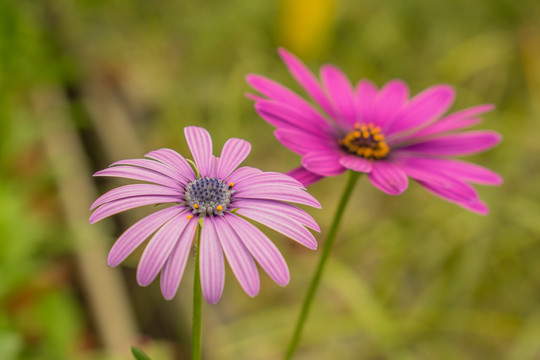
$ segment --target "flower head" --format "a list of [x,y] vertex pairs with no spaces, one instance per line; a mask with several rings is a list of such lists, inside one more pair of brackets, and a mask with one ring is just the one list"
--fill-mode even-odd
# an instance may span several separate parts
[[143,286],[149,285],[161,270],[161,289],[165,299],[172,299],[176,293],[184,271],[198,223],[202,223],[200,247],[200,271],[203,294],[208,303],[215,303],[221,298],[224,282],[224,255],[241,286],[249,296],[255,296],[259,290],[259,277],[254,258],[274,281],[284,287],[289,281],[289,273],[287,265],[277,248],[259,229],[245,219],[251,219],[277,231],[311,249],[317,248],[316,240],[306,227],[319,231],[317,223],[304,211],[288,202],[320,207],[316,199],[307,193],[301,183],[287,175],[273,172],[266,172],[250,167],[237,167],[247,156],[252,147],[247,141],[233,138],[226,142],[219,158],[212,155],[212,139],[205,129],[197,127],[186,127],[185,135],[196,166],[196,173],[184,157],[171,149],[159,149],[146,154],[146,159],[132,159],[115,162],[108,168],[97,172],[93,176],[106,176],[127,178],[146,182],[151,184],[135,184],[118,187],[99,197],[91,206],[90,224],[114,214],[145,205],[170,203],[172,206],[161,209],[136,222],[117,239],[108,256],[108,264],[113,267],[119,264],[147,239],[151,237],[141,257],[137,271],[137,282]]
[[248,75],[247,82],[263,96],[249,95],[255,102],[255,109],[261,117],[277,128],[274,135],[285,146],[302,156],[302,166],[288,173],[306,186],[327,176],[336,176],[348,169],[366,173],[372,184],[384,192],[393,195],[401,194],[408,186],[408,177],[412,178],[427,190],[444,199],[458,204],[476,213],[485,214],[489,211],[471,184],[499,185],[503,182],[499,175],[483,167],[451,158],[455,156],[471,155],[487,150],[500,142],[502,136],[492,131],[457,131],[480,123],[480,115],[493,109],[493,105],[479,105],[448,115],[444,115],[453,103],[455,96],[454,89],[447,85],[434,85],[410,99],[407,85],[402,80],[391,80],[380,89],[368,80],[361,80],[354,87],[339,69],[330,65],[323,66],[320,73],[321,83],[301,61],[284,49],[279,49],[279,53],[291,74],[319,107],[320,111],[294,92],[267,78],[257,75]]

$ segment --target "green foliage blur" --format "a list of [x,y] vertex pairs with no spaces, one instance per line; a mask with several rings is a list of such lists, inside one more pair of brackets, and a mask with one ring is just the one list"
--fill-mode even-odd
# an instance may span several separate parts
[[[248,73],[261,73],[301,92],[277,57],[276,48],[283,45],[301,57],[315,73],[323,63],[332,63],[343,69],[353,81],[367,77],[380,85],[393,78],[405,79],[414,94],[431,85],[444,82],[456,87],[458,96],[453,110],[484,103],[496,103],[496,110],[486,115],[480,127],[499,131],[505,139],[499,147],[469,159],[500,172],[506,181],[500,188],[478,187],[492,213],[483,218],[434,197],[413,183],[401,197],[386,196],[362,179],[350,204],[302,340],[296,359],[500,359],[515,360],[540,359],[540,152],[540,3],[536,0],[427,1],[369,0],[194,1],[60,0],[0,0],[0,359],[7,360],[130,359],[129,345],[140,347],[153,359],[185,359],[189,353],[192,263],[188,267],[177,296],[171,303],[161,299],[158,283],[142,289],[135,284],[136,254],[115,270],[108,270],[105,257],[86,250],[100,244],[108,249],[120,232],[142,215],[145,209],[91,227],[87,222],[90,199],[119,183],[91,178],[92,173],[121,158],[137,158],[156,148],[169,147],[189,156],[182,129],[189,124],[208,128],[218,149],[230,136],[250,140],[254,149],[244,164],[270,171],[287,171],[299,164],[299,157],[278,144],[269,125],[259,118],[244,93],[250,91],[243,78]],[[261,293],[252,300],[244,294],[229,270],[222,301],[203,309],[203,351],[207,359],[279,359],[284,351],[318,255],[275,234],[271,234],[290,265],[291,283],[282,289],[262,273]],[[328,178],[309,188],[324,206],[321,211],[310,211],[323,229],[317,238],[323,241],[345,177]],[[119,274],[122,287],[112,286],[126,295],[130,323],[108,315],[92,299],[102,299],[107,306],[124,305],[105,288]],[[113,328],[135,335],[126,345],[107,340],[102,329]],[[110,274],[91,285],[92,268]]]

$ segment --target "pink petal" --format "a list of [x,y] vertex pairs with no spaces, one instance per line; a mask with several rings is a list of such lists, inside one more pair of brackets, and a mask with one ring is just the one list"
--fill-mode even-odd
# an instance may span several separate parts
[[392,80],[385,84],[377,96],[377,97],[373,106],[372,118],[371,122],[376,125],[380,126],[384,129],[388,127],[394,120],[396,116],[406,104],[409,96],[409,90],[407,84],[401,80],[397,79],[396,80]]
[[488,208],[479,198],[474,188],[466,183],[454,184],[450,187],[440,187],[431,185],[423,182],[419,182],[425,189],[443,199],[457,204],[473,212],[484,215],[488,213]]
[[180,235],[174,249],[163,267],[160,281],[162,294],[166,300],[172,299],[175,295],[177,291],[185,269],[188,259],[197,225],[197,221],[195,218],[191,218],[188,222],[184,230]]
[[111,167],[119,165],[125,165],[139,167],[148,169],[167,176],[172,179],[184,184],[186,183],[185,178],[178,175],[178,173],[169,167],[157,161],[146,159],[126,159],[112,163]]
[[386,161],[374,161],[372,164],[372,171],[367,175],[372,184],[384,192],[391,195],[398,195],[404,192],[408,186],[408,179],[404,172],[395,165]]
[[231,182],[234,184],[240,183],[243,181],[247,181],[250,177],[263,173],[263,171],[259,169],[251,167],[245,166],[246,167],[241,167],[233,171],[230,176],[226,179],[228,181],[226,182]]
[[132,184],[119,187],[111,190],[101,196],[91,205],[90,210],[91,210],[107,202],[129,197],[145,195],[164,195],[181,197],[183,193],[183,189],[175,189],[158,185],[146,184]]
[[347,128],[357,122],[357,117],[355,100],[353,88],[349,80],[343,72],[336,67],[330,65],[326,65],[321,68],[321,78],[324,85],[330,98],[337,109],[337,116],[333,117],[337,123]]
[[234,207],[250,210],[252,209],[267,213],[268,217],[274,215],[281,216],[285,216],[293,220],[318,232],[320,232],[320,228],[316,221],[305,211],[298,207],[287,203],[272,200],[254,199],[242,199],[234,201]]
[[211,176],[212,164],[212,140],[208,131],[203,128],[192,126],[184,128],[185,137],[201,177]]
[[315,112],[308,113],[304,113],[297,110],[284,103],[280,102],[265,100],[255,103],[255,108],[258,114],[269,123],[278,128],[281,128],[301,130],[319,136],[323,136],[327,137],[332,135],[335,131],[322,115]]
[[235,190],[239,191],[244,189],[259,188],[262,186],[273,185],[285,185],[301,189],[305,189],[303,185],[297,180],[288,175],[282,173],[274,172],[261,172],[257,174],[252,174],[243,178],[241,181],[237,182],[235,186]]
[[159,204],[170,203],[177,203],[181,201],[178,196],[152,195],[147,196],[138,196],[111,201],[102,205],[93,212],[89,219],[89,223],[92,224],[105,218],[118,213],[138,207],[142,206]]
[[367,123],[374,122],[373,111],[374,106],[377,96],[377,87],[373,83],[368,80],[363,80],[358,82],[356,90],[357,94],[357,99],[356,103],[359,123]]
[[223,252],[220,244],[214,222],[211,217],[204,218],[204,224],[202,229],[200,245],[200,272],[202,292],[206,300],[209,304],[214,304],[218,302],[221,297],[223,289],[225,272]]
[[306,247],[315,251],[317,247],[317,242],[316,240],[309,230],[305,229],[301,224],[283,215],[275,214],[268,214],[268,212],[263,210],[252,208],[250,209],[239,207],[236,213],[260,223],[284,235]]
[[216,174],[218,179],[224,179],[232,173],[245,159],[251,151],[251,147],[250,143],[246,141],[241,139],[231,138],[225,143],[218,161],[217,166]]
[[351,170],[359,172],[363,172],[367,173],[371,172],[372,166],[372,161],[364,158],[353,155],[345,155],[339,159],[339,163],[344,167]]
[[452,87],[445,85],[437,85],[429,88],[414,97],[404,109],[397,115],[396,119],[385,132],[389,136],[395,133],[402,132],[425,125],[435,120],[441,115],[445,113],[453,103],[455,96],[455,92]]
[[183,213],[180,213],[162,226],[155,234],[149,242],[142,255],[137,270],[137,283],[142,286],[147,286],[153,281],[165,264],[172,252],[188,222],[187,216]]
[[336,117],[336,113],[334,107],[321,87],[317,79],[307,67],[296,57],[281,47],[278,52],[291,74],[295,79],[307,92],[318,105],[328,114],[332,117]]
[[216,228],[216,232],[220,241],[224,253],[233,273],[244,290],[251,298],[258,294],[260,287],[259,277],[257,267],[251,255],[238,237],[238,236],[231,226],[223,217],[217,216],[212,219]]
[[402,148],[408,151],[412,151],[428,155],[448,156],[469,155],[484,151],[498,144],[502,139],[499,133],[492,131],[472,131],[455,134],[446,135]]
[[175,151],[167,148],[163,148],[161,149],[155,150],[148,153],[144,156],[160,161],[176,171],[180,175],[186,179],[189,182],[197,178],[192,168],[185,158],[181,155]]
[[268,199],[291,202],[308,205],[313,207],[320,208],[320,203],[311,195],[302,189],[287,185],[275,184],[269,184],[262,186],[257,186],[242,188],[238,189],[234,196],[239,199],[241,198],[252,199]]
[[264,98],[254,94],[248,93],[244,93],[245,97],[256,102],[261,101],[266,99]]
[[289,271],[286,263],[276,246],[260,230],[250,223],[238,216],[226,214],[225,219],[228,221],[250,253],[270,277],[278,284],[282,286],[287,285],[290,279]]
[[324,137],[320,136],[315,136],[305,132],[292,130],[293,129],[279,129],[274,132],[275,137],[284,145],[295,153],[302,155],[312,152],[317,152],[330,150],[331,151],[336,147],[336,143],[334,139],[328,136]]
[[185,208],[182,204],[181,206],[175,206],[160,210],[145,217],[140,220],[127,229],[117,240],[112,247],[109,253],[107,261],[109,266],[114,267],[121,263],[123,261],[140,245],[153,233],[174,216],[185,210]]
[[155,171],[144,168],[129,166],[116,166],[108,168],[96,172],[93,176],[99,176],[118,177],[149,182],[155,183],[173,188],[179,188],[181,183],[179,181],[171,179],[171,178]]
[[309,171],[302,166],[300,166],[286,173],[288,175],[294,178],[304,185],[306,187],[324,178],[323,176],[319,175],[316,174]]
[[331,152],[327,151],[321,151],[319,152],[312,152],[307,154],[303,156],[302,161],[302,165],[309,171],[319,175],[326,176],[335,176],[339,175],[347,169],[341,165],[339,161],[342,156],[339,152],[335,151]]

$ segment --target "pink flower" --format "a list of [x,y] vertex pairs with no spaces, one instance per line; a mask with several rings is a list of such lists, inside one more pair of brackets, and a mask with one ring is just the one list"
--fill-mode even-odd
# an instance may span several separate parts
[[196,165],[198,175],[183,156],[170,149],[159,149],[146,154],[147,159],[132,159],[115,162],[109,168],[96,172],[94,176],[120,177],[147,182],[153,184],[135,184],[118,187],[99,197],[90,208],[94,211],[90,218],[91,224],[111,215],[141,206],[169,203],[174,205],[156,211],[135,223],[118,238],[108,255],[108,264],[113,267],[119,264],[149,237],[151,237],[141,257],[137,271],[137,281],[142,286],[149,285],[161,270],[161,291],[166,299],[174,298],[184,271],[192,245],[198,222],[203,221],[200,248],[200,272],[203,295],[208,303],[216,303],[221,297],[224,284],[224,254],[235,276],[246,293],[253,298],[259,291],[259,277],[254,258],[274,281],[284,287],[289,281],[289,273],[287,265],[277,248],[262,232],[245,218],[258,222],[273,229],[311,249],[316,249],[317,245],[315,238],[305,227],[320,231],[317,223],[303,210],[286,202],[299,203],[321,208],[319,204],[298,181],[285,174],[266,172],[250,167],[235,168],[250,154],[251,146],[247,141],[233,138],[226,142],[219,158],[212,155],[212,139],[205,129],[197,127],[186,127],[185,135]]
[[457,131],[477,124],[481,121],[480,115],[493,109],[493,105],[479,105],[448,115],[444,115],[454,101],[456,91],[448,85],[434,85],[410,99],[408,86],[402,80],[391,80],[380,89],[368,80],[360,80],[354,88],[347,77],[337,68],[331,65],[324,65],[320,70],[321,83],[298,58],[283,49],[279,49],[279,53],[291,74],[319,107],[320,111],[294,92],[265,77],[257,75],[247,75],[247,82],[263,96],[247,95],[255,101],[255,109],[261,117],[277,128],[274,135],[285,146],[302,156],[302,166],[288,173],[307,186],[326,176],[337,176],[348,169],[366,173],[372,184],[387,194],[397,195],[407,190],[409,177],[434,194],[476,213],[487,214],[489,209],[479,198],[472,184],[498,185],[502,183],[501,177],[489,169],[450,157],[475,154],[486,150],[498,144],[502,137],[495,131]]

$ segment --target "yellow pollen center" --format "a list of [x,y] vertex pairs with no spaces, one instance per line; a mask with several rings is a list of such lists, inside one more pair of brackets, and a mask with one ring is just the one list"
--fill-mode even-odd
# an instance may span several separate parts
[[370,123],[361,125],[357,123],[354,126],[354,131],[350,132],[343,138],[339,140],[339,144],[346,152],[368,159],[381,159],[386,157],[390,151],[390,149],[384,140],[385,136],[381,132],[381,128]]
[[223,206],[222,205],[218,205],[216,208],[216,210],[221,211],[223,210]]

